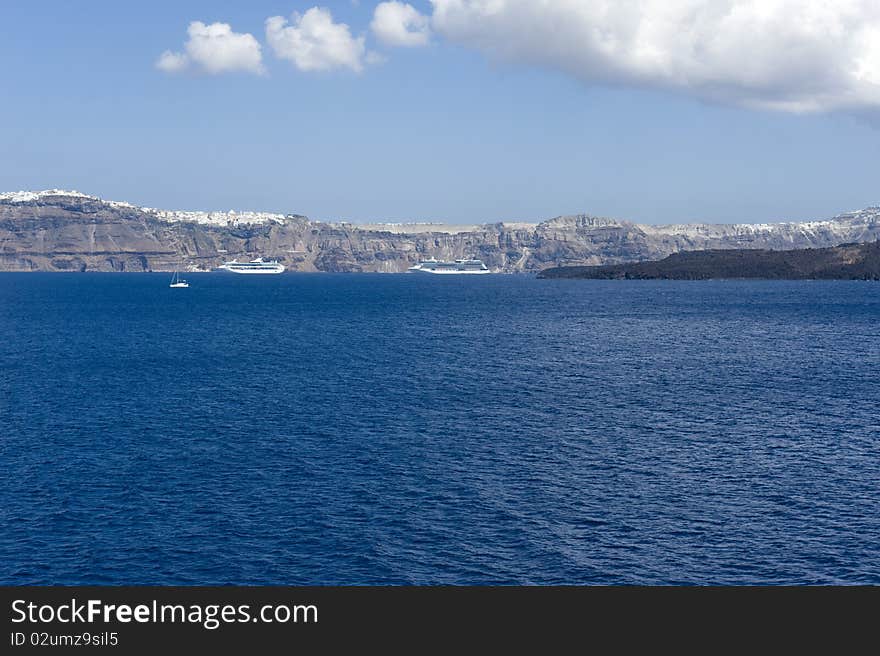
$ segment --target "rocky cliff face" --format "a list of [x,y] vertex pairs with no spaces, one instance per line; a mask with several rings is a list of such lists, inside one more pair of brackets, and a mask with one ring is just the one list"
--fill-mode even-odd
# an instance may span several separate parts
[[107,201],[78,193],[55,191],[0,194],[0,271],[133,271],[208,270],[230,259],[276,258],[293,271],[363,271],[400,272],[422,259],[480,258],[492,269],[507,272],[534,272],[551,266],[609,264],[658,259],[679,251],[740,248],[784,250],[874,241],[880,238],[880,208],[870,208],[822,221],[799,223],[716,225],[703,224],[654,226],[582,215],[559,217],[537,224],[489,224],[458,230],[453,226],[382,224],[361,227],[353,224],[315,222],[294,214],[171,212]]

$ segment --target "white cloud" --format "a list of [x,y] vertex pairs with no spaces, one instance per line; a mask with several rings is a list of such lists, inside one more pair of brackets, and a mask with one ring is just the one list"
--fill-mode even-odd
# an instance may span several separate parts
[[358,72],[362,71],[367,55],[364,36],[352,37],[348,24],[334,23],[331,12],[326,8],[312,7],[303,14],[294,12],[290,22],[280,16],[275,16],[266,20],[266,35],[268,43],[277,57],[288,60],[300,71],[326,71],[345,68]]
[[562,71],[587,82],[671,89],[716,102],[794,112],[822,111],[880,106],[880,4],[875,0],[548,0],[431,0],[434,10],[431,22],[433,30],[448,40],[481,50],[496,59],[531,64]]
[[430,20],[415,9],[412,5],[393,0],[379,3],[374,11],[374,16],[370,26],[373,33],[382,43],[391,46],[413,47],[426,45],[430,38]]
[[194,21],[188,27],[188,40],[184,45],[185,53],[165,51],[156,62],[157,68],[166,72],[179,72],[191,66],[201,72],[212,74],[231,72],[247,72],[260,75],[265,73],[262,61],[261,46],[254,36],[248,33],[234,33],[229,24],[219,22],[210,24]]
[[190,38],[186,45],[186,49],[190,58],[210,73],[242,71],[260,74],[264,72],[262,61],[261,46],[254,36],[248,33],[234,33],[228,24],[222,23],[204,24],[200,22],[192,22],[188,30]]
[[183,70],[188,66],[188,61],[185,55],[166,50],[159,57],[155,64],[158,69],[168,73],[175,73]]

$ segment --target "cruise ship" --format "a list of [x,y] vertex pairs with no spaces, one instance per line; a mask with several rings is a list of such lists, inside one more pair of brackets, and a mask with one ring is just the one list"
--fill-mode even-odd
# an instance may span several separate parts
[[487,274],[491,272],[481,260],[475,259],[460,259],[453,261],[436,260],[434,257],[430,259],[421,261],[419,264],[409,267],[409,272],[420,272],[434,274]]
[[261,258],[258,258],[249,262],[239,262],[234,259],[218,267],[218,270],[226,271],[239,274],[280,274],[285,270],[285,266],[276,261],[266,261]]

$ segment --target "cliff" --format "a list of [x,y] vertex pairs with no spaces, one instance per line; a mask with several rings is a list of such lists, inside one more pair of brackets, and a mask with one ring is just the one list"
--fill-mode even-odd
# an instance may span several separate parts
[[789,249],[826,247],[849,242],[865,242],[880,239],[880,208],[870,208],[821,221],[797,223],[715,225],[705,224],[655,226],[582,215],[557,217],[540,223],[496,223],[472,226],[428,224],[353,224],[310,221],[302,215],[249,212],[180,212],[133,206],[69,191],[0,193],[0,271],[169,271],[175,269],[208,270],[231,258],[275,257],[293,271],[365,271],[398,272],[425,258],[452,259],[467,257],[481,258],[491,269],[506,272],[536,272],[551,266],[608,264],[655,260],[680,251],[711,249]]
[[539,273],[538,278],[611,279],[659,279],[682,280],[728,279],[839,279],[880,280],[880,242],[864,244],[849,244],[829,248],[780,251],[758,250],[714,250],[676,253],[660,261],[586,267],[578,266],[550,268]]

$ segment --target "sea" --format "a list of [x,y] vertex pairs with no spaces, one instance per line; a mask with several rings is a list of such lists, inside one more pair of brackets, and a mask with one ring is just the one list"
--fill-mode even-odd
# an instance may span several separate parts
[[92,274],[4,273],[0,283],[0,584],[345,584],[674,584],[880,584],[880,284],[854,281],[606,281],[540,280],[524,275],[452,276],[359,274],[189,275],[189,289],[169,289],[169,274]]

